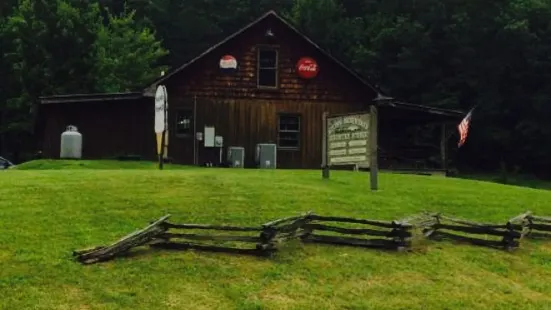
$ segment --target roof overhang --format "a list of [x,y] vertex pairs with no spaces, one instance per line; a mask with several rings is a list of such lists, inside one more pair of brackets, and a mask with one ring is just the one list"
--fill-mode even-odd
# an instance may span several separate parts
[[437,116],[441,116],[453,118],[463,118],[466,114],[465,112],[451,109],[447,109],[415,104],[397,101],[388,101],[386,102],[378,102],[378,106],[394,108],[405,110],[415,111],[430,114]]
[[56,95],[55,96],[39,97],[39,103],[42,104],[73,103],[88,102],[117,101],[122,100],[137,100],[143,98],[142,92],[126,92],[124,93],[107,93],[85,94]]
[[399,101],[394,98],[383,95],[379,93],[377,97],[373,100],[376,106],[385,108],[386,107],[400,110],[408,112],[419,115],[424,115],[423,118],[429,117],[444,120],[444,119],[453,120],[459,119],[465,117],[466,113],[458,110],[441,108],[410,103]]

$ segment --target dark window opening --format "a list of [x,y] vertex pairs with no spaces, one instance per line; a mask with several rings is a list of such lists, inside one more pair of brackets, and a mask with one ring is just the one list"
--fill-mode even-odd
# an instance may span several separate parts
[[278,132],[278,147],[283,148],[298,149],[300,145],[300,116],[296,115],[279,115]]
[[177,111],[176,122],[176,135],[188,135],[192,134],[193,130],[193,114],[191,110],[179,110],[181,111]]
[[258,60],[257,83],[259,87],[278,88],[278,54],[277,50],[273,49],[260,48],[258,52]]

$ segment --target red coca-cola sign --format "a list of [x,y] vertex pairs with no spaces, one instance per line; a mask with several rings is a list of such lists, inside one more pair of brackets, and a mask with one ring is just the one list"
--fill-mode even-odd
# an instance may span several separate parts
[[299,59],[296,65],[297,74],[302,78],[307,79],[311,79],[317,76],[319,72],[319,67],[316,61],[313,59],[309,57],[304,57]]

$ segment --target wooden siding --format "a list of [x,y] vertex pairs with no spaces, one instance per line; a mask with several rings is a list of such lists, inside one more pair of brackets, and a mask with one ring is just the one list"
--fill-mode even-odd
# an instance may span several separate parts
[[[278,168],[319,168],[321,164],[322,115],[325,110],[331,113],[346,113],[363,110],[364,104],[348,105],[332,102],[304,102],[273,100],[260,101],[252,99],[247,100],[202,98],[197,97],[197,130],[202,132],[205,126],[215,126],[216,135],[224,136],[224,151],[230,146],[240,146],[245,148],[246,156],[245,164],[249,167],[255,167],[254,158],[256,143],[277,143],[278,123],[278,114],[283,113],[299,114],[301,118],[300,146],[298,150],[278,150]],[[169,144],[169,156],[173,157],[176,162],[186,164],[193,164],[193,146],[194,140],[191,135],[187,137],[178,137],[171,134]],[[203,148],[202,142],[198,142],[198,163],[202,164],[206,161],[219,162],[218,148]],[[194,103],[194,98],[186,98],[170,109],[170,120],[171,132],[175,131],[176,117],[176,110],[181,109],[193,109]],[[227,153],[223,152],[224,161]]]
[[140,155],[147,159],[155,159],[155,135],[153,131],[153,117],[154,109],[152,99],[145,100],[111,101],[102,102],[74,103],[43,105],[41,112],[44,122],[42,149],[44,156],[48,158],[59,158],[61,134],[65,129],[67,125],[75,125],[83,136],[83,158],[93,159],[106,158],[123,155]]
[[[301,118],[301,133],[299,150],[279,150],[277,155],[279,168],[319,168],[321,163],[321,121],[323,112],[336,113],[347,113],[357,111],[366,111],[376,94],[344,69],[322,53],[274,17],[268,17],[240,35],[200,59],[181,72],[174,75],[166,83],[169,99],[169,114],[172,133],[175,129],[176,109],[193,109],[193,98],[197,97],[197,131],[203,132],[205,124],[215,126],[216,134],[224,137],[224,159],[226,155],[227,146],[243,146],[246,152],[246,166],[255,167],[254,158],[256,143],[277,143],[278,117],[280,113],[298,114]],[[278,51],[279,72],[277,89],[263,89],[257,87],[257,59],[258,47],[275,47]],[[169,138],[169,155],[178,163],[193,164],[193,136],[177,137],[171,134]],[[312,57],[317,61],[320,71],[316,78],[309,80],[299,78],[295,68],[297,61],[302,57]],[[231,75],[224,75],[219,68],[219,59],[226,54],[232,55],[238,60],[238,71]],[[206,161],[218,162],[219,158],[218,150],[198,147],[197,156],[199,165]],[[273,39],[266,38],[265,33],[268,28],[276,35]]]
[[[168,80],[166,84],[169,91],[169,96],[179,97],[193,94],[202,97],[241,98],[267,100],[333,101],[346,104],[359,102],[368,103],[375,97],[376,93],[363,84],[343,68],[324,55],[318,50],[274,17],[268,17],[247,31],[208,54]],[[260,46],[272,46],[278,50],[279,70],[279,89],[258,89],[257,84],[257,51]],[[311,80],[305,80],[298,77],[296,73],[295,65],[300,58],[307,56],[314,58],[318,63],[320,70],[318,76]],[[232,75],[225,75],[220,73],[219,64],[220,57],[227,54],[233,55],[238,60],[238,71]],[[265,31],[270,28],[275,35],[273,39],[265,38]]]

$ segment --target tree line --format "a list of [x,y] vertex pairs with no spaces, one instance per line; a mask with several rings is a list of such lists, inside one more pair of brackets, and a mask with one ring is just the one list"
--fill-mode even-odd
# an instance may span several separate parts
[[448,0],[126,0],[79,1],[75,0],[4,0],[0,5],[0,89],[0,153],[20,157],[34,150],[33,126],[36,115],[36,97],[43,95],[135,90],[158,76],[162,70],[177,66],[271,9],[276,10],[333,55],[377,84],[382,90],[403,101],[432,106],[465,110],[478,106],[473,114],[471,131],[466,145],[456,152],[454,164],[464,168],[493,170],[498,169],[551,176],[551,161],[546,159],[551,153],[551,104],[551,2],[538,0],[502,0],[496,1]]

